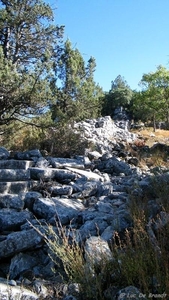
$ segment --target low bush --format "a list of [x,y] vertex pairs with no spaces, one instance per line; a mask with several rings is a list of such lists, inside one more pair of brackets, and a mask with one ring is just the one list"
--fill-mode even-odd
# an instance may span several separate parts
[[18,122],[13,122],[8,126],[4,126],[3,130],[3,134],[1,136],[1,144],[9,150],[14,151],[22,151],[35,149],[37,148],[42,151],[48,155],[58,156],[63,157],[70,157],[76,155],[83,155],[87,148],[93,147],[92,143],[90,143],[82,138],[79,134],[74,132],[70,126],[66,125],[55,126],[51,126],[46,128],[33,126],[28,124],[24,125]]
[[71,127],[67,126],[63,126],[61,127],[51,128],[47,131],[46,138],[41,142],[40,147],[41,150],[46,150],[50,155],[66,157],[70,157],[76,155],[82,155],[84,154],[86,149],[92,146],[89,142],[81,138],[80,134],[74,132]]

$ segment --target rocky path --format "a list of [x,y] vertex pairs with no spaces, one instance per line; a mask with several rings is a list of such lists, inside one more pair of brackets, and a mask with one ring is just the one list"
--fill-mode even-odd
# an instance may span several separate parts
[[[85,155],[72,158],[43,157],[38,149],[24,152],[18,152],[13,156],[4,148],[0,147],[0,299],[7,291],[6,279],[8,276],[11,293],[16,293],[24,281],[29,286],[23,291],[29,295],[28,287],[35,290],[28,298],[24,298],[22,294],[19,299],[45,299],[47,292],[45,285],[38,282],[53,280],[54,276],[52,269],[56,267],[49,257],[49,250],[44,242],[43,235],[39,234],[36,229],[44,231],[41,225],[51,224],[58,233],[57,222],[69,229],[69,233],[71,236],[71,229],[76,232],[77,242],[83,242],[88,253],[95,253],[96,245],[99,250],[102,244],[106,255],[109,255],[109,245],[112,241],[115,232],[123,232],[126,228],[130,228],[133,222],[129,208],[130,194],[134,193],[139,196],[145,194],[150,198],[150,211],[155,214],[160,208],[153,200],[155,196],[150,188],[151,170],[144,171],[137,167],[137,158],[133,158],[125,149],[124,144],[125,137],[133,138],[129,133],[116,128],[116,138],[120,131],[120,141],[110,140],[110,134],[115,128],[107,117],[106,120],[88,121],[87,130],[89,136],[91,135],[96,144],[96,151],[87,151]],[[103,139],[99,141],[99,135],[104,135],[105,131],[105,144]],[[13,295],[13,300],[18,299]],[[83,130],[85,136],[85,124]],[[60,275],[56,271],[56,277]]]

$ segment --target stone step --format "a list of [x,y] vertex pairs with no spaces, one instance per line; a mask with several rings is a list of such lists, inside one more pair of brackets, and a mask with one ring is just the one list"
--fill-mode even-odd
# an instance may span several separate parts
[[0,169],[29,169],[27,168],[32,167],[34,162],[33,161],[23,160],[19,160],[12,159],[8,160],[0,160]]
[[0,194],[16,194],[16,195],[22,192],[26,192],[30,189],[31,185],[31,182],[29,181],[18,181],[16,182],[0,182]]
[[48,181],[53,180],[59,181],[61,183],[68,183],[73,180],[78,176],[70,171],[65,169],[49,168],[43,168],[31,167],[33,168],[29,168],[30,171],[30,175],[31,179],[36,180]]
[[26,181],[30,179],[30,172],[28,168],[28,170],[18,169],[0,169],[0,182],[11,181]]
[[0,194],[0,209],[3,208],[10,208],[15,209],[19,211],[23,209],[24,207],[24,201],[22,196],[23,194],[21,193],[20,195],[10,194]]

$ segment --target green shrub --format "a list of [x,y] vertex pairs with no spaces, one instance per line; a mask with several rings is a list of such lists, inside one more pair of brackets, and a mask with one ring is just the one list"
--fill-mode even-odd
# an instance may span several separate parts
[[79,134],[74,132],[70,126],[66,125],[62,125],[44,128],[42,127],[37,127],[30,124],[23,125],[22,123],[16,121],[12,123],[8,126],[3,126],[3,133],[1,136],[1,144],[9,150],[16,151],[22,151],[34,149],[38,148],[39,150],[43,151],[49,155],[66,157],[70,157],[76,155],[84,155],[86,149],[93,147],[92,143],[85,140]]
[[67,125],[63,126],[61,126],[54,128],[50,128],[47,133],[46,135],[46,139],[45,139],[41,142],[40,147],[41,150],[45,150],[50,154],[55,156],[70,157],[76,155],[83,155],[85,152],[86,148],[90,147],[91,146],[89,142],[85,140],[78,134],[73,131],[72,128]]

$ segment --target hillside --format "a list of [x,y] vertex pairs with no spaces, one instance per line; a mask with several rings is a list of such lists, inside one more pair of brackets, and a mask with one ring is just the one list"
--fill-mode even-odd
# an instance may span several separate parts
[[84,154],[80,154],[69,157],[44,156],[38,149],[11,152],[0,146],[0,228],[1,232],[0,247],[0,297],[4,297],[5,293],[14,299],[17,292],[23,300],[23,293],[32,300],[61,300],[73,299],[82,300],[115,300],[132,298],[136,300],[144,296],[144,299],[156,297],[162,297],[167,300],[169,292],[168,267],[169,269],[168,254],[169,213],[168,198],[169,174],[168,162],[169,150],[166,140],[168,132],[157,131],[153,137],[151,131],[147,130],[132,133],[128,130],[125,122],[115,122],[109,116],[96,119],[88,119],[75,124],[74,130],[80,132],[83,141],[89,142]]

